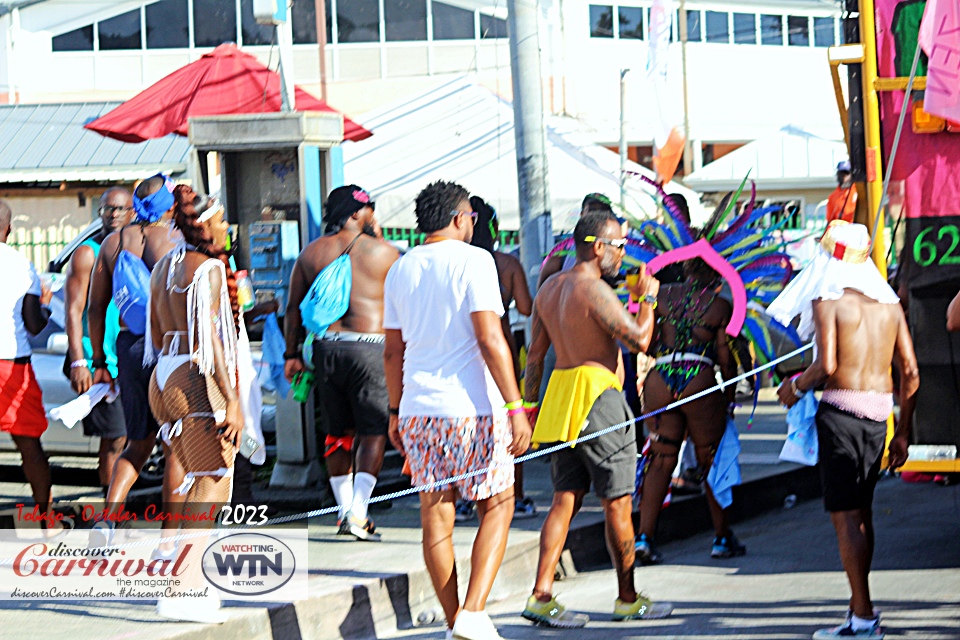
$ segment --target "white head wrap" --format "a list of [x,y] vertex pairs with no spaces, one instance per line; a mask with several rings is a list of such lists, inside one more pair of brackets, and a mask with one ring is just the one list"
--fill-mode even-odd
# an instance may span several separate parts
[[802,339],[809,339],[814,331],[812,304],[813,300],[837,300],[843,296],[845,289],[856,290],[882,304],[899,304],[898,297],[869,258],[870,248],[870,238],[866,226],[859,224],[851,224],[844,221],[835,221],[830,223],[821,241],[819,250],[816,256],[767,308],[767,313],[781,323],[788,324],[798,315],[802,317],[797,331]]

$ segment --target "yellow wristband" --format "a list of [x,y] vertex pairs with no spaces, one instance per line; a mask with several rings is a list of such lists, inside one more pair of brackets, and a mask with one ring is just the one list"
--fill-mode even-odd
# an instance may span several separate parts
[[523,403],[522,398],[514,401],[506,403],[504,406],[508,410],[520,409],[523,408]]

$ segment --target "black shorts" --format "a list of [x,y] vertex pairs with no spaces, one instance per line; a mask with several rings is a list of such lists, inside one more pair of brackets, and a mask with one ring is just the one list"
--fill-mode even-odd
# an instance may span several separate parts
[[105,439],[113,439],[125,437],[127,433],[122,401],[118,399],[113,402],[102,401],[96,404],[88,415],[82,420],[84,436],[95,436]]
[[322,340],[315,343],[313,360],[318,391],[328,422],[329,436],[340,437],[347,435],[364,436],[386,436],[389,421],[388,406],[389,400],[386,387],[383,359],[384,346],[382,342],[355,342]]
[[149,407],[149,382],[154,367],[143,368],[144,337],[123,329],[118,335],[116,343],[118,375],[117,379],[126,427],[126,434],[129,440],[144,440],[155,437],[160,428]]
[[578,437],[585,436],[621,423],[631,421],[628,425],[591,440],[554,452],[551,456],[551,477],[555,492],[568,491],[589,491],[592,482],[597,496],[603,499],[613,499],[632,494],[635,487],[637,452],[634,417],[622,394],[614,389],[608,389],[597,398],[587,417],[587,422]]
[[825,508],[828,512],[851,511],[871,508],[875,487],[879,477],[882,456],[884,451],[887,427],[886,423],[857,417],[821,401],[816,417],[821,478],[823,487]]

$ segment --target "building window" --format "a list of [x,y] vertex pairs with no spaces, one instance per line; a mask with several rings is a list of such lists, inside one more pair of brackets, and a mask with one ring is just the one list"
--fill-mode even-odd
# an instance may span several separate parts
[[[316,0],[300,0],[293,3],[292,14],[292,27],[294,44],[317,44],[316,15]],[[325,3],[326,11],[326,42],[332,42],[332,8],[330,0]]]
[[613,9],[611,6],[599,5],[589,5],[590,19],[590,36],[596,38],[613,38]]
[[390,41],[421,41],[426,40],[427,34],[426,13],[426,0],[384,0],[385,40]]
[[636,39],[641,40],[645,39],[644,32],[644,9],[636,7],[618,7],[619,31],[619,37],[622,39]]
[[123,50],[142,49],[140,10],[136,9],[98,22],[99,50]]
[[435,1],[432,5],[433,29],[433,40],[452,40],[471,39],[475,38],[474,12]]
[[788,16],[788,41],[790,46],[809,46],[809,19],[804,16]]
[[200,47],[215,47],[226,42],[237,42],[237,27],[236,4],[234,0],[193,0],[194,32],[195,46]]
[[761,29],[761,43],[765,45],[783,46],[783,18],[779,15],[760,15]]
[[241,33],[243,46],[262,45],[270,45],[274,43],[274,27],[270,25],[262,25],[257,23],[254,17],[253,10],[253,0],[241,0],[240,6],[241,10]]
[[756,44],[756,18],[755,14],[733,13],[734,41],[737,44]]
[[349,0],[348,2],[337,2],[337,19],[338,43],[348,43],[379,42],[380,38],[379,29],[380,18],[378,0]]
[[57,36],[52,37],[52,49],[54,52],[75,51],[93,51],[93,25],[88,25]]
[[699,42],[702,40],[701,27],[701,15],[699,11],[687,10],[687,42]]
[[706,22],[706,41],[712,43],[729,43],[729,22],[727,13],[711,11],[706,11],[705,24]]
[[813,17],[814,27],[814,44],[818,47],[829,47],[835,44],[835,18]]
[[490,39],[509,38],[507,20],[487,15],[480,13],[480,37],[486,39]]
[[187,0],[161,0],[145,7],[146,21],[146,43],[148,49],[189,48],[189,22]]

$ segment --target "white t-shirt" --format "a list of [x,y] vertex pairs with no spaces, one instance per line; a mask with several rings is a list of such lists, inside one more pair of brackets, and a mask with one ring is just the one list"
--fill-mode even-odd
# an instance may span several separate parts
[[384,329],[400,329],[405,344],[403,394],[399,409],[401,417],[419,416],[458,417],[488,416],[503,413],[504,401],[483,359],[472,322],[471,313],[489,311],[501,317],[504,313],[495,263],[491,253],[452,239],[415,247],[392,266],[386,278],[384,302]]
[[3,275],[3,286],[0,286],[0,358],[8,360],[31,355],[32,351],[28,340],[29,336],[23,323],[22,310],[24,296],[28,294],[41,296],[41,281],[32,264],[16,250],[5,243],[0,243],[0,271]]

